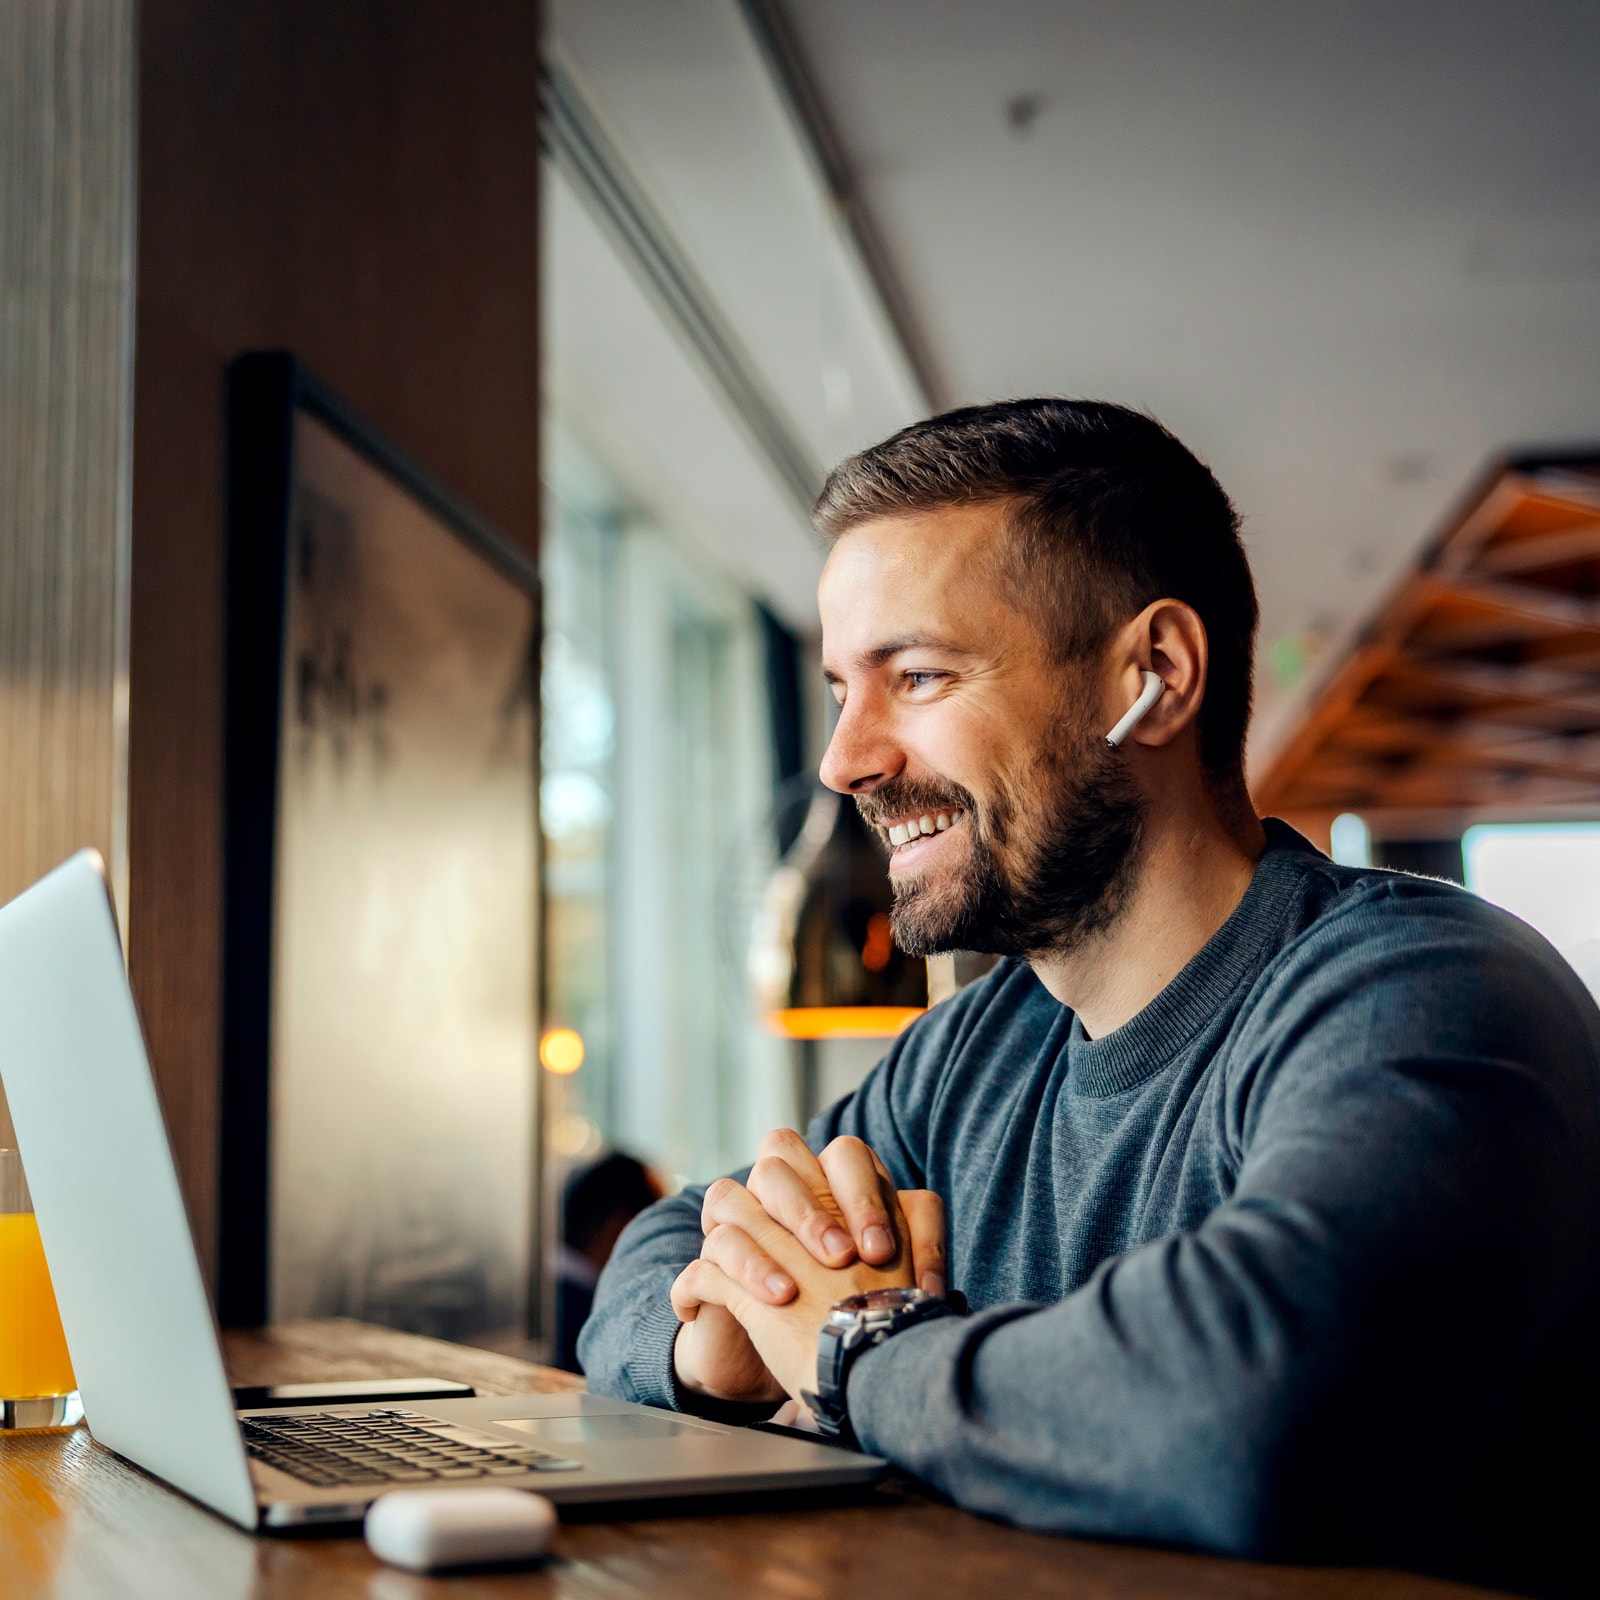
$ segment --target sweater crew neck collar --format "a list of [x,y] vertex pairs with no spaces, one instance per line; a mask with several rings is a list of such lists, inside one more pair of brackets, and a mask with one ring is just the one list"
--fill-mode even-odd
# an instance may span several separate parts
[[1293,889],[1316,854],[1314,847],[1286,823],[1264,818],[1268,843],[1241,901],[1221,927],[1152,1001],[1120,1027],[1098,1039],[1090,1039],[1074,1014],[1067,1046],[1071,1082],[1081,1093],[1103,1098],[1131,1089],[1168,1065],[1201,1027],[1235,991],[1283,926]]

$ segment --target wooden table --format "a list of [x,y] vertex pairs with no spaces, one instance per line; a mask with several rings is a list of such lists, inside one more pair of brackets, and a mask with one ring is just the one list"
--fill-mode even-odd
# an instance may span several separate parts
[[[899,1487],[880,1491],[881,1504],[580,1523],[563,1528],[554,1557],[541,1569],[430,1580],[380,1566],[357,1537],[251,1538],[119,1461],[78,1430],[0,1436],[0,1600],[243,1600],[246,1596],[323,1600],[484,1600],[501,1596],[586,1597],[672,1596],[690,1600],[855,1600],[859,1597],[974,1595],[993,1600],[1064,1596],[1095,1600],[1191,1596],[1260,1600],[1442,1600],[1485,1592],[1399,1573],[1276,1567],[1024,1533],[966,1515]],[[493,1354],[346,1322],[312,1322],[226,1336],[228,1361],[236,1383],[260,1383],[426,1374],[473,1383],[482,1393],[552,1392],[581,1384],[572,1376]]]

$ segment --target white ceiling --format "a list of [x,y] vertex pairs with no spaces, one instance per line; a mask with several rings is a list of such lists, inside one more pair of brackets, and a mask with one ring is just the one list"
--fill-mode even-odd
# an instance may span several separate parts
[[559,424],[573,430],[600,457],[624,494],[629,518],[669,528],[692,555],[731,577],[802,633],[815,627],[815,589],[822,557],[801,516],[741,434],[720,396],[683,349],[561,172],[550,167],[545,180],[546,241],[543,280],[547,400]]
[[[1490,454],[1510,446],[1600,441],[1600,4],[1237,0],[789,0],[787,10],[956,400],[1046,392],[1111,398],[1150,409],[1209,460],[1243,511],[1264,609],[1259,757],[1312,682],[1275,683],[1270,646],[1286,637],[1326,651],[1361,618]],[[1024,137],[1008,122],[1008,103],[1037,96],[1038,114]]]
[[[550,36],[569,70],[578,76],[639,183],[648,191],[678,245],[693,262],[786,410],[792,425],[818,462],[892,432],[921,404],[905,358],[885,328],[875,293],[832,215],[832,206],[735,0],[553,0]],[[830,368],[849,398],[831,397],[823,374]]]
[[[837,217],[808,144],[733,0],[552,0],[548,48],[633,184],[646,196],[666,245],[690,270],[806,463],[813,493],[827,465],[922,415],[925,403],[866,272]],[[637,506],[757,596],[800,632],[814,633],[822,548],[799,497],[787,492],[733,404],[643,278],[625,246],[556,160],[548,168],[544,284],[549,393],[554,412],[588,441]]]

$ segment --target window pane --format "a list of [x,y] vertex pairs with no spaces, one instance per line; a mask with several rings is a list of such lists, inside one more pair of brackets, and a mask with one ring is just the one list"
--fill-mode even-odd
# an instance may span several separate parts
[[1593,991],[1600,985],[1600,823],[1481,825],[1468,829],[1463,839],[1467,887],[1508,910],[1541,932],[1573,965]]

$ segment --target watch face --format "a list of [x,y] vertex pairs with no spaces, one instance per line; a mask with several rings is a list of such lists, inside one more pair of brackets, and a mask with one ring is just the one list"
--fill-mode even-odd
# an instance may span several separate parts
[[921,1301],[926,1298],[924,1291],[914,1288],[885,1288],[850,1297],[840,1302],[834,1309],[852,1314],[879,1311],[893,1311]]

